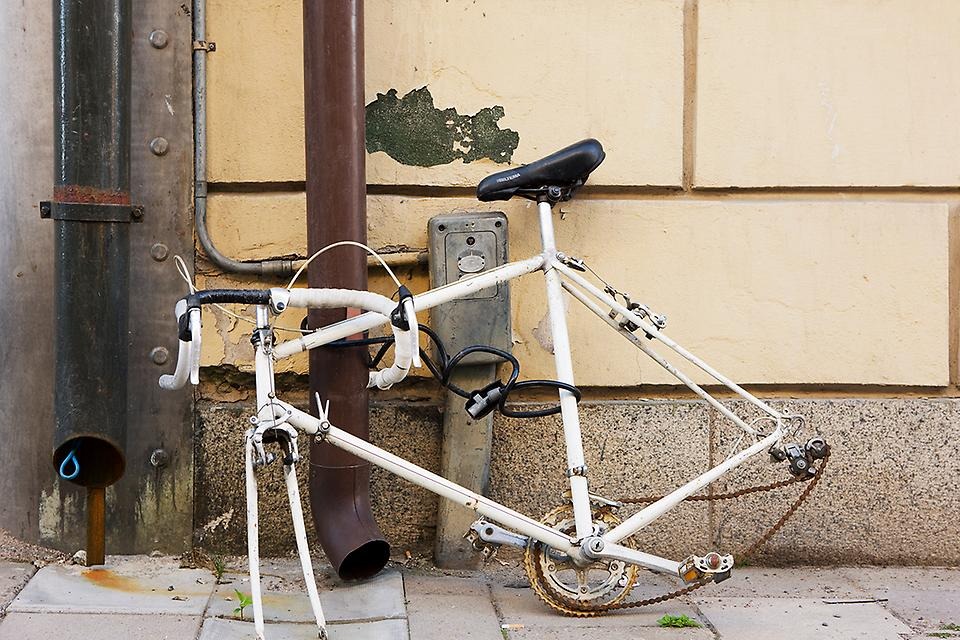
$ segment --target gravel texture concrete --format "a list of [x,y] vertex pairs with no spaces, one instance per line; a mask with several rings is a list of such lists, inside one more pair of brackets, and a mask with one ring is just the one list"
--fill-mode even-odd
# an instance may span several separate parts
[[[804,415],[810,428],[821,431],[833,448],[824,480],[785,528],[764,546],[756,564],[797,564],[960,565],[960,545],[944,542],[960,540],[960,468],[953,461],[960,459],[960,401],[944,399],[901,399],[879,400],[846,399],[775,402],[774,406]],[[800,491],[795,486],[716,505],[713,517],[718,546],[735,553],[742,541],[753,539],[778,518]],[[717,492],[785,477],[782,465],[754,465],[717,483]],[[721,460],[730,447],[733,429],[718,422],[713,456]]]
[[[821,431],[834,446],[828,472],[813,496],[751,562],[764,565],[815,564],[875,564],[946,565],[960,563],[960,545],[944,545],[941,541],[960,539],[960,476],[953,461],[960,458],[960,401],[951,399],[902,399],[770,400],[773,405],[805,415],[811,429]],[[679,400],[582,402],[581,420],[592,491],[608,498],[661,495],[728,455],[739,432],[703,403]],[[240,448],[248,407],[243,403],[217,405],[203,400],[198,405],[196,543],[212,551],[241,552],[245,549],[243,484]],[[490,496],[517,510],[538,518],[561,502],[565,486],[562,430],[556,417],[520,421],[497,416],[494,427]],[[724,502],[684,504],[634,536],[643,550],[679,558],[715,548],[736,555],[782,515],[800,489],[792,487]],[[437,497],[375,468],[372,472],[372,507],[383,531],[397,553],[429,554],[435,536]],[[435,472],[439,466],[441,418],[436,406],[391,401],[371,406],[372,441]],[[286,554],[295,548],[280,470],[269,467],[261,473],[261,543],[264,554]],[[786,478],[786,468],[759,460],[713,485],[720,492]],[[299,471],[304,497],[308,465],[304,463]],[[313,529],[308,505],[305,499],[309,531]],[[744,402],[731,402],[736,411],[745,408]]]
[[[220,404],[197,402],[198,430],[196,436],[197,491],[195,509],[195,544],[215,552],[237,553],[246,551],[246,532],[242,445],[243,432],[249,427],[250,406],[244,403]],[[372,509],[386,538],[401,553],[406,549],[425,551],[432,548],[438,497],[374,467],[371,473]],[[371,440],[379,446],[414,461],[432,471],[439,472],[441,419],[437,408],[428,406],[389,405],[371,405]],[[279,463],[259,471],[260,546],[263,555],[281,555],[296,550],[285,486]],[[301,438],[300,451],[304,458],[297,470],[309,540],[312,548],[320,551],[314,532],[307,484],[309,472],[309,439]]]

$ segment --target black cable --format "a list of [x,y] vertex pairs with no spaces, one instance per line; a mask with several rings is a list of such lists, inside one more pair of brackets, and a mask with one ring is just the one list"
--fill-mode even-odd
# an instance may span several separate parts
[[509,388],[505,388],[498,408],[502,415],[515,418],[530,418],[550,416],[561,412],[560,404],[544,409],[525,411],[516,411],[505,408],[509,394],[519,389],[535,387],[542,387],[568,390],[579,404],[582,394],[577,387],[560,381],[552,380],[524,380],[516,383]]
[[[488,353],[511,365],[511,371],[506,383],[502,383],[500,387],[501,396],[496,408],[505,416],[515,418],[533,418],[555,415],[561,412],[560,404],[548,408],[528,411],[519,411],[506,408],[506,403],[511,393],[517,390],[541,387],[565,390],[573,394],[578,404],[582,395],[579,389],[572,385],[556,380],[531,380],[519,381],[520,364],[516,357],[507,351],[486,345],[473,345],[465,348],[450,358],[441,339],[434,331],[425,325],[418,325],[419,330],[427,335],[436,347],[437,363],[421,347],[420,352],[421,358],[431,373],[441,385],[457,395],[469,400],[473,394],[451,382],[453,371],[469,356],[476,353]],[[394,336],[382,336],[353,339],[343,339],[331,342],[324,347],[343,348],[362,346],[381,345],[374,356],[368,359],[368,367],[376,368],[396,342]]]

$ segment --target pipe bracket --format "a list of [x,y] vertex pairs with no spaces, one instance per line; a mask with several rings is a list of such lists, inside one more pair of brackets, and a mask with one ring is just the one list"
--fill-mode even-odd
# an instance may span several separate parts
[[83,203],[48,201],[42,201],[40,205],[40,215],[42,219],[49,219],[84,222],[119,223],[138,223],[143,221],[143,207],[139,205],[98,203]]

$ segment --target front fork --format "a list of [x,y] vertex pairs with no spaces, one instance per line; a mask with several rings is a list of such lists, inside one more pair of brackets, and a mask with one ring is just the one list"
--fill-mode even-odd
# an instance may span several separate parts
[[326,623],[319,598],[309,552],[301,499],[296,474],[296,464],[299,460],[297,445],[297,431],[285,423],[292,411],[286,410],[277,411],[273,363],[271,352],[273,344],[272,330],[269,325],[269,309],[261,305],[256,308],[257,325],[252,338],[255,348],[255,359],[257,410],[251,421],[253,425],[245,434],[245,473],[247,512],[248,555],[254,626],[258,640],[263,640],[265,636],[262,592],[260,584],[258,490],[255,468],[263,468],[274,460],[273,456],[265,452],[263,446],[265,439],[279,441],[283,449],[283,472],[302,571],[320,638],[326,638]]

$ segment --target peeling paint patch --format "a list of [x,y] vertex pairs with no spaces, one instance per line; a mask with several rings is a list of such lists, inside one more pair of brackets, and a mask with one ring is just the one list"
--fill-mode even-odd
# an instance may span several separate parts
[[[553,340],[552,329],[549,312],[547,312],[541,319],[531,332],[536,341],[544,351],[554,355],[554,344]],[[562,299],[565,312],[569,314],[570,304],[570,300],[567,296]]]
[[519,133],[509,129],[501,129],[497,123],[506,113],[500,104],[484,108],[473,115],[460,115],[455,108],[438,109],[428,88],[424,86],[399,97],[396,89],[391,89],[385,94],[378,94],[376,100],[366,105],[366,148],[368,153],[382,151],[401,164],[426,167],[450,163],[459,160],[468,163],[482,159],[489,159],[499,163],[509,163],[519,143]]

